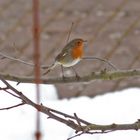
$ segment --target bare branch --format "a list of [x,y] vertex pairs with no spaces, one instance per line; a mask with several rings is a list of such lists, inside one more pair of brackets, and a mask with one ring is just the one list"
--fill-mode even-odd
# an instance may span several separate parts
[[13,96],[17,98],[22,99],[20,97],[14,94],[7,90],[4,90],[4,91]]
[[[68,118],[76,120],[75,116],[72,116],[59,111],[49,108],[46,108],[50,110],[50,111],[63,116],[66,118]],[[78,118],[78,120],[82,123],[86,125],[89,125],[92,124],[82,119]]]
[[67,140],[69,140],[82,135],[83,134],[85,133],[83,132],[80,133],[68,138]]
[[75,118],[78,124],[78,125],[82,127],[81,124],[81,123],[76,113],[74,113]]
[[[32,63],[27,62],[23,60],[12,57],[1,52],[0,51],[0,56],[2,56],[2,58],[0,59],[2,59],[6,58],[14,61],[19,62],[26,65],[33,67],[34,67],[34,64]],[[44,69],[48,67],[49,66],[43,65],[42,64],[41,68]]]
[[[32,106],[36,106],[37,105],[28,98],[21,93],[23,92],[20,92],[9,84],[1,75],[0,77],[1,81],[6,85],[8,89],[12,90],[16,95],[17,93],[17,98],[22,99],[23,102]],[[9,92],[9,94],[10,94],[10,93]],[[15,95],[15,97],[16,97],[16,96]]]
[[[24,104],[26,104],[30,105],[35,108],[39,111],[49,116],[49,118],[55,119],[56,120],[70,127],[75,130],[76,133],[80,132],[80,134],[78,134],[68,139],[70,139],[74,137],[79,136],[86,133],[87,134],[105,133],[108,133],[113,131],[122,130],[139,130],[140,128],[140,120],[137,121],[133,123],[129,124],[115,124],[115,123],[108,125],[100,125],[89,123],[86,125],[85,126],[84,120],[80,119],[76,114],[73,116],[71,116],[62,112],[52,109],[42,105],[43,104],[39,105],[33,102],[20,92],[13,87],[6,81],[1,77],[1,81],[11,90],[21,98]],[[15,105],[14,107],[16,107],[20,105]],[[10,107],[7,109],[12,108],[12,107],[11,107]],[[5,108],[2,110],[6,109],[8,108]],[[75,123],[78,122],[78,124]]]
[[[99,60],[111,66],[114,70],[118,70],[116,66],[108,60],[101,58],[90,56],[86,56],[81,59],[83,60]],[[27,62],[20,59],[15,58],[5,54],[1,52],[0,51],[0,56],[2,56],[1,60],[2,59],[7,58],[8,59],[19,62],[23,64],[25,64],[29,66],[34,67],[34,64],[32,63]],[[50,66],[44,65],[39,66],[43,69],[46,69]]]
[[139,130],[140,128],[140,120],[139,120],[135,122],[130,124],[115,124],[115,123],[108,125],[96,125],[94,124],[85,126],[84,128],[86,128],[83,130],[88,131],[92,131],[90,130],[95,131],[96,130],[97,131],[98,130],[102,132],[103,133],[107,131],[108,133],[108,131],[111,132],[109,131],[123,130],[133,130],[131,129],[135,130]]
[[7,55],[1,52],[0,51],[0,55],[4,58],[5,58],[15,61],[28,65],[33,67],[34,65],[35,64],[29,63],[20,59],[15,58]]
[[108,60],[101,58],[89,56],[86,56],[81,59],[86,60],[99,60],[111,66],[114,70],[118,70],[118,68],[112,63]]
[[8,107],[4,108],[0,108],[0,110],[7,110],[11,109],[24,105],[26,103],[22,103]]
[[4,90],[4,91],[8,89],[7,87],[2,87],[4,88],[0,87],[0,90]]
[[[71,77],[65,77],[65,79],[61,78],[57,77],[59,78],[45,78],[44,75],[41,79],[41,82],[45,84],[49,84],[64,83],[72,83],[77,82],[75,83],[82,82],[91,82],[95,80],[114,80],[124,78],[137,76],[138,78],[140,75],[140,69],[133,69],[129,70],[125,70],[113,71],[109,71],[103,70],[100,72],[93,72],[90,74],[80,77],[77,79],[75,76]],[[4,79],[18,82],[23,83],[34,83],[34,77],[21,77],[16,75],[12,75],[1,73],[0,72],[0,77],[2,76]]]
[[100,134],[112,132],[112,129],[111,131],[101,132],[96,131],[92,132],[87,132],[85,133],[84,131],[80,132],[80,133],[68,138],[67,140],[69,140],[82,135],[85,134]]
[[[81,124],[85,121],[79,118],[78,117],[76,113],[74,113],[74,116],[71,116],[62,112],[46,107],[41,104],[42,105],[39,105],[33,102],[20,92],[13,87],[6,81],[1,77],[1,80],[7,87],[8,88],[14,92],[22,99],[23,103],[9,107],[0,109],[3,110],[14,108],[24,104],[26,104],[30,105],[35,108],[39,111],[49,116],[49,118],[55,119],[56,120],[70,127],[75,130],[76,133],[80,132],[81,133],[77,134],[76,135],[69,138],[68,138],[69,140],[73,138],[81,135],[86,133],[87,134],[105,133],[107,133],[118,130],[136,130],[140,129],[140,120],[137,121],[137,122],[130,124],[114,124],[114,123],[110,125],[100,125],[88,123],[84,123],[84,125]],[[78,124],[75,123],[77,122]],[[61,115],[63,116],[60,116]]]

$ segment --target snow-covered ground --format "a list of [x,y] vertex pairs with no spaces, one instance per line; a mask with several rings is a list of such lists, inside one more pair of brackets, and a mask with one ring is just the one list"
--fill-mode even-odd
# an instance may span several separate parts
[[[134,88],[128,89],[121,91],[107,94],[102,96],[98,96],[94,98],[91,98],[84,96],[76,98],[58,100],[57,96],[57,92],[53,85],[41,85],[41,102],[45,105],[72,115],[75,113],[81,118],[93,123],[100,124],[123,123],[133,123],[139,119],[140,119],[140,108],[139,110],[140,102],[140,88]],[[29,140],[34,139],[35,125],[35,118],[36,110],[28,105],[24,105],[24,106],[16,108],[10,110],[0,111],[0,140]],[[43,135],[42,140],[65,140],[69,137],[73,136],[75,134],[72,129],[52,119],[47,119],[47,115],[41,114],[41,121],[42,131]],[[105,134],[100,134],[88,135],[86,134],[79,137],[74,138],[74,140],[116,140],[120,139],[120,140],[124,139],[131,140],[140,140],[140,131],[130,130],[132,131],[118,131]],[[35,100],[35,84],[21,84],[17,86],[15,82],[9,82],[14,86],[21,91],[32,100]],[[0,91],[0,108],[16,104],[21,101],[13,97],[2,91]],[[4,85],[1,82],[0,85]]]

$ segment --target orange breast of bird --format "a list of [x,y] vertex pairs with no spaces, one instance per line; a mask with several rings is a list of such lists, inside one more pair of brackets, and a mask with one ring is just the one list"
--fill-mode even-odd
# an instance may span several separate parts
[[83,55],[83,45],[77,45],[79,46],[75,46],[72,50],[72,56],[74,59],[81,58]]

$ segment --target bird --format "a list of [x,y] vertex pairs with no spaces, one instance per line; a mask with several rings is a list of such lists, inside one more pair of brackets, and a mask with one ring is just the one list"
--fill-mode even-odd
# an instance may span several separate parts
[[[46,72],[42,75],[45,75],[52,70],[57,66],[60,65],[62,69],[62,74],[63,72],[63,67],[72,67],[75,73],[77,78],[80,76],[76,73],[76,72],[73,67],[75,65],[79,62],[80,62],[84,53],[84,47],[86,46],[85,42],[87,42],[87,41],[80,38],[75,38],[77,39],[74,39],[67,43],[62,50],[55,58],[55,60],[53,64],[48,67]],[[64,75],[63,73],[63,77],[64,79]]]

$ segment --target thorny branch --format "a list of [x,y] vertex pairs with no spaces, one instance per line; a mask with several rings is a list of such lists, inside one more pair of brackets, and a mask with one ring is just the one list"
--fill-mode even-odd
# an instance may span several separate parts
[[117,124],[113,123],[109,125],[101,125],[93,124],[82,119],[78,117],[76,113],[74,113],[74,116],[66,114],[66,113],[61,112],[57,110],[55,110],[45,106],[42,104],[39,105],[32,101],[22,93],[20,92],[12,86],[2,77],[0,77],[1,81],[6,85],[6,88],[0,88],[4,91],[8,89],[9,89],[17,95],[13,97],[19,97],[20,100],[21,98],[22,103],[20,104],[9,107],[1,108],[1,110],[12,109],[12,108],[20,106],[26,104],[30,105],[35,108],[40,112],[44,113],[44,114],[48,115],[48,118],[51,118],[56,120],[70,127],[75,130],[76,135],[70,138],[69,139],[73,138],[77,136],[79,136],[83,134],[87,134],[104,133],[108,133],[113,131],[122,130],[139,130],[140,128],[140,120],[138,120],[135,122],[131,124]]

